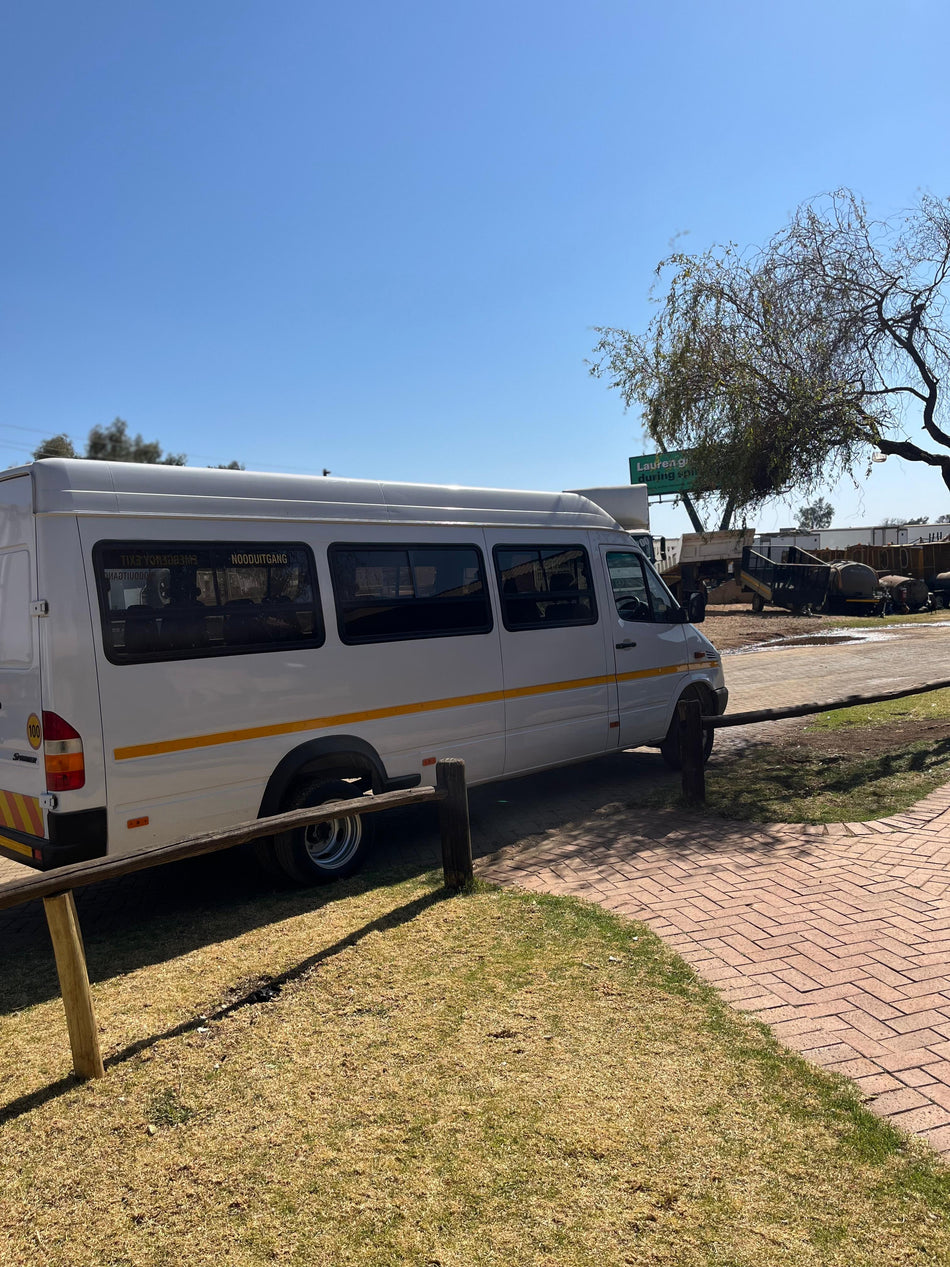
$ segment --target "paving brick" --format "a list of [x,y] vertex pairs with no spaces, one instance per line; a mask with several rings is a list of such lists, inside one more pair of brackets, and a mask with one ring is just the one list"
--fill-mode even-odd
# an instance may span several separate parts
[[921,1092],[908,1087],[901,1087],[900,1089],[886,1092],[876,1098],[874,1106],[876,1111],[889,1116],[893,1116],[910,1110],[928,1106],[930,1102]]
[[905,1016],[940,1008],[950,1008],[950,1000],[946,993],[929,993],[915,997],[911,996],[902,1002],[900,1010]]
[[859,1009],[852,1009],[838,1014],[842,1022],[846,1023],[867,1037],[885,1042],[894,1036],[895,1031],[891,1026],[880,1021],[875,1017]]
[[932,1088],[940,1088],[941,1084],[935,1081],[927,1069],[917,1066],[897,1072],[895,1076],[905,1085],[921,1089],[929,1098],[933,1099]]
[[950,1125],[945,1125],[932,1130],[926,1130],[921,1133],[922,1137],[938,1151],[945,1154],[950,1154]]
[[[897,1055],[891,1051],[887,1045],[876,1039],[871,1038],[852,1028],[848,1032],[848,1041],[861,1055],[873,1060],[880,1064],[882,1058],[887,1057],[898,1059]],[[905,1064],[900,1067],[907,1067]]]
[[920,1049],[929,1047],[940,1042],[940,1037],[931,1029],[924,1028],[898,1035],[889,1041],[888,1045],[896,1052],[916,1051]]
[[950,1086],[950,1060],[939,1059],[933,1063],[927,1064],[925,1067],[929,1076],[942,1085]]
[[896,1076],[888,1073],[878,1073],[864,1076],[853,1076],[863,1095],[868,1097],[877,1096],[884,1092],[899,1089],[902,1085]]
[[890,1003],[885,1002],[874,995],[862,989],[846,996],[846,1002],[854,1008],[884,1023],[893,1017],[905,1014],[907,1010],[902,1001],[900,1010]]
[[[929,1099],[941,1107],[946,1113],[948,1122],[950,1122],[950,1087],[941,1082],[931,1082],[920,1087],[922,1094],[926,1095]],[[921,1070],[920,1074],[926,1074],[927,1070]],[[902,1075],[894,1075],[899,1077]]]
[[[888,1110],[888,1115],[896,1126],[908,1132],[918,1132],[943,1126],[950,1125],[950,1114],[947,1110],[936,1104],[928,1104],[907,1112],[898,1112],[895,1116],[892,1110]],[[885,1097],[880,1097],[874,1104],[875,1111],[879,1109],[881,1100]]]
[[805,1057],[822,1066],[856,1058],[860,1055],[852,1044],[846,1042],[826,1043],[820,1044],[807,1041],[815,1036],[809,1034],[800,1036],[793,1044]]
[[829,1070],[856,1081],[863,1078],[880,1077],[886,1078],[888,1082],[888,1087],[880,1089],[890,1089],[898,1086],[899,1078],[891,1075],[882,1075],[874,1062],[863,1057],[853,1057],[844,1059],[838,1062],[826,1062],[823,1067]]
[[822,984],[813,978],[805,975],[796,969],[786,967],[776,971],[776,975],[783,981],[792,986],[803,994],[807,994],[820,988]]
[[930,1027],[939,1026],[945,1022],[945,1018],[938,1012],[932,1010],[921,1012],[913,1012],[908,1015],[904,1015],[893,1018],[889,1022],[891,1029],[899,1033],[905,1033]]

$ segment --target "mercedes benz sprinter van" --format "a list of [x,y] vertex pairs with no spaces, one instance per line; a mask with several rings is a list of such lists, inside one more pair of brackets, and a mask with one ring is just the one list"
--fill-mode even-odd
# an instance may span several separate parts
[[[460,488],[48,458],[0,475],[0,852],[40,869],[160,845],[285,809],[432,781],[438,757],[463,757],[471,785],[652,744],[675,762],[674,709],[684,692],[698,695],[707,711],[722,712],[726,701],[720,657],[692,622],[703,618],[700,595],[686,613],[630,538],[604,510],[578,494]],[[370,816],[354,815],[268,841],[269,859],[298,883],[347,875],[358,864]]]

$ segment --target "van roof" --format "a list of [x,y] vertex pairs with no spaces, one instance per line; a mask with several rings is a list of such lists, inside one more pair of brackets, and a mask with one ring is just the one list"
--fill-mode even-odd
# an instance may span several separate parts
[[30,473],[34,489],[34,509],[37,514],[123,515],[139,517],[177,516],[221,519],[312,520],[339,522],[466,523],[617,529],[617,522],[603,509],[579,494],[401,483],[313,476],[53,458],[5,472],[5,478]]

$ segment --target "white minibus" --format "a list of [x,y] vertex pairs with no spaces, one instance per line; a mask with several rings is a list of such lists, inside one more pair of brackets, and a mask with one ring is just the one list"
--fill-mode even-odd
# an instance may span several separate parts
[[[703,596],[691,595],[685,612],[629,537],[601,507],[577,494],[477,489],[48,458],[0,475],[0,853],[40,869],[157,846],[287,809],[432,782],[438,757],[462,757],[472,785],[643,745],[657,746],[675,764],[674,709],[684,694],[698,696],[708,712],[723,712],[727,699],[719,654],[692,624],[703,617]],[[261,847],[270,864],[300,884],[349,874],[357,866],[374,816],[355,815],[274,838]]]

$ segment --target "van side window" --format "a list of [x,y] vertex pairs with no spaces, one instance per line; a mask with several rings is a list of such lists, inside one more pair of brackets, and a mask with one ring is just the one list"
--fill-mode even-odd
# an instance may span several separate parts
[[597,616],[587,551],[581,546],[495,546],[493,553],[500,594],[503,623],[511,631],[590,624],[596,623]]
[[624,621],[645,621],[661,623],[670,623],[677,619],[678,605],[662,581],[653,570],[637,553],[631,552],[608,552],[606,556],[609,575],[618,615]]
[[324,638],[312,552],[304,544],[175,542],[98,542],[93,553],[107,659],[118,664],[255,652],[322,645]]
[[644,571],[653,612],[654,620],[661,623],[669,623],[674,621],[678,618],[680,609],[679,605],[661,578],[648,560],[644,560]]
[[476,546],[434,545],[371,545],[335,543],[328,550],[340,638],[345,643],[350,644],[487,633],[492,629],[492,618],[485,585],[482,555]]
[[31,586],[30,581],[30,554],[25,550],[17,550],[0,555],[0,666],[7,668],[29,668],[33,662],[33,638],[30,611]]

